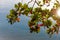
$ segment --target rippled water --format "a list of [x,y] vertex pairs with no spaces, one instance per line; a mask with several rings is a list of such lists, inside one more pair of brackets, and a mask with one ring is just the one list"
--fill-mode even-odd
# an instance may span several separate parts
[[31,33],[30,34],[28,25],[29,17],[27,17],[23,15],[20,16],[21,20],[19,23],[15,23],[12,25],[9,24],[7,20],[6,15],[9,14],[9,10],[12,9],[15,3],[19,3],[17,2],[13,0],[14,1],[10,0],[11,1],[7,0],[9,1],[5,0],[6,1],[3,0],[1,1],[0,2],[0,40],[60,40],[60,32],[57,36],[55,33],[52,37],[53,38],[49,38],[49,37],[46,33],[45,29],[43,28],[41,28],[41,32],[37,33],[39,34],[35,33]]

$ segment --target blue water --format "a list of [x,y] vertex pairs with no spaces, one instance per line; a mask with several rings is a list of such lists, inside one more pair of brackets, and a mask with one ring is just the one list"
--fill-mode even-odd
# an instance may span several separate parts
[[19,23],[17,22],[12,25],[9,24],[7,19],[6,16],[8,13],[9,15],[9,10],[13,8],[14,4],[6,5],[8,4],[2,4],[3,2],[0,4],[0,40],[60,40],[60,32],[58,35],[54,34],[53,34],[52,38],[49,38],[49,37],[46,32],[44,28],[41,28],[41,30],[38,34],[36,33],[31,33],[30,34],[28,25],[29,17],[27,17],[24,15],[22,15],[20,16],[21,20]]

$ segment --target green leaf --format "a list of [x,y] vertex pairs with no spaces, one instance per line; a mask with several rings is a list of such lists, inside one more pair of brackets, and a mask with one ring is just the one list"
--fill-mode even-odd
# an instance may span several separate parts
[[22,7],[22,3],[20,1],[18,4],[19,7]]
[[50,27],[52,25],[52,21],[51,20],[47,20],[43,22],[44,25],[48,27]]
[[11,14],[14,14],[15,12],[14,8],[13,10],[12,8],[10,11]]
[[28,4],[27,6],[26,2],[23,6],[24,9],[28,8]]
[[15,8],[18,8],[18,6],[19,5],[15,4]]

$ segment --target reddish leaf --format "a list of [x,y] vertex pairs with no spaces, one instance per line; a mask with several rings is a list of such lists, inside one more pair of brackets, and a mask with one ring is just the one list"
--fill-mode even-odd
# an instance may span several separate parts
[[32,10],[30,12],[32,15]]
[[19,23],[20,19],[20,18],[16,18],[16,19]]
[[38,26],[44,26],[44,24],[38,24]]

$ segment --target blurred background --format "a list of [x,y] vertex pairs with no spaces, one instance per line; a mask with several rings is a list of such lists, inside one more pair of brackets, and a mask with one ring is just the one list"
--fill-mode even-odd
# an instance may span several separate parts
[[[20,0],[0,0],[0,40],[60,40],[60,32],[57,36],[57,34],[53,34],[51,38],[50,39],[48,34],[47,34],[45,29],[43,28],[40,29],[42,30],[38,33],[30,33],[29,26],[28,25],[29,17],[25,16],[26,15],[21,15],[20,17],[21,19],[19,23],[17,22],[12,25],[8,23],[8,21],[6,17],[7,14],[9,14],[10,9],[14,8],[14,4],[17,4],[19,2],[25,3],[26,1],[26,3],[31,0],[23,0],[23,2]],[[32,6],[33,1],[30,5],[29,3],[29,6]],[[36,4],[35,7],[37,6]]]

